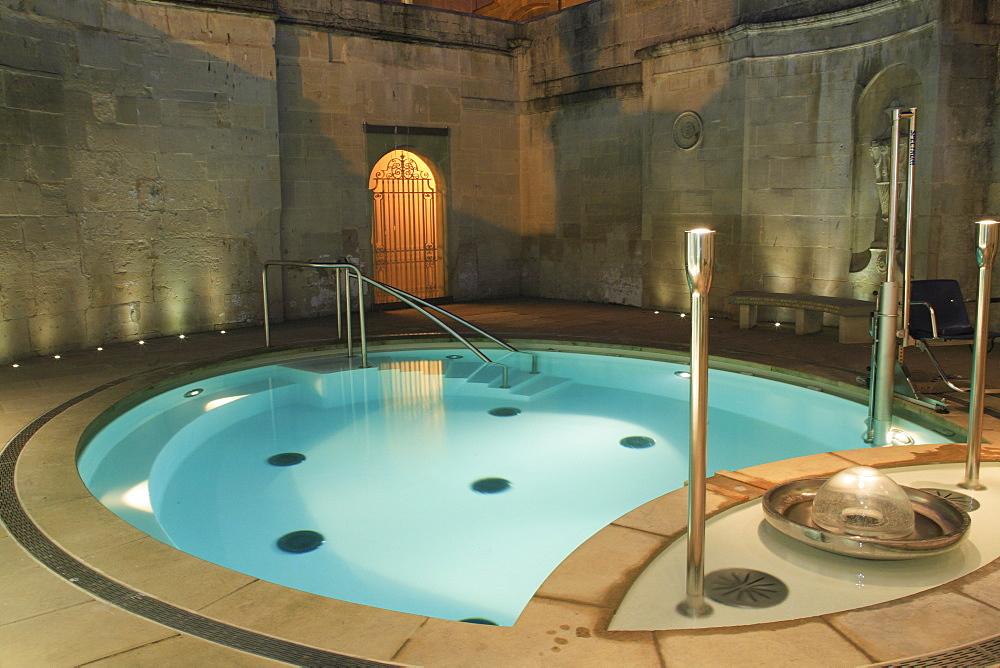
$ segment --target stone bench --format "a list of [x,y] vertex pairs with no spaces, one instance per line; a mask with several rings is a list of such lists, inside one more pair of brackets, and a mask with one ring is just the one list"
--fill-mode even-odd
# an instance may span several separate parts
[[805,334],[817,332],[822,330],[823,313],[830,313],[839,316],[839,334],[838,339],[840,343],[869,343],[872,338],[869,330],[872,312],[877,308],[875,302],[854,299],[796,294],[745,291],[733,293],[729,298],[729,303],[739,306],[740,329],[750,329],[757,324],[757,307],[764,306],[795,309],[795,334]]

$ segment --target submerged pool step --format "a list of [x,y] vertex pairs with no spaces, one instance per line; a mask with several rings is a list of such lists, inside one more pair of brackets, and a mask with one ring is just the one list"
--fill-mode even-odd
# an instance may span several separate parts
[[548,393],[564,386],[572,384],[571,379],[554,376],[550,376],[539,374],[531,375],[521,383],[511,388],[511,394],[528,397],[537,397],[545,393]]

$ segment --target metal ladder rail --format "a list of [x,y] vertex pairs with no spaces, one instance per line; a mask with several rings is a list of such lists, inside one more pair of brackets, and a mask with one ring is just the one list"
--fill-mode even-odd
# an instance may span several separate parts
[[[432,310],[446,316],[476,332],[510,352],[529,356],[532,361],[530,374],[538,374],[538,356],[534,353],[519,350],[468,321],[450,312],[411,294],[389,285],[368,277],[363,277],[363,280],[395,296],[414,308],[423,312],[448,331],[461,340],[465,341],[458,334],[448,327],[439,319],[433,317],[426,309]],[[466,342],[468,346],[473,347],[470,343]],[[417,304],[425,308],[419,308]]]
[[[337,297],[338,337],[340,333],[340,275],[341,271],[354,275],[357,281],[359,300],[359,334],[361,349],[362,365],[367,367],[367,342],[364,309],[360,307],[360,301],[362,290],[362,276],[359,269],[354,265],[340,262],[330,263],[293,261],[265,261],[262,268],[262,292],[265,341],[265,346],[270,347],[271,343],[268,298],[268,268],[272,266],[281,266],[307,268],[336,269],[337,283]],[[347,318],[347,353],[349,357],[353,356],[352,344],[353,340],[351,318]],[[348,303],[350,298],[349,281],[348,276]]]
[[[463,336],[420,305],[428,306],[468,326],[512,352],[521,352],[455,315],[432,305],[410,294],[362,275],[355,265],[347,263],[325,263],[290,261],[268,261],[263,264],[262,275],[265,346],[270,347],[270,332],[269,309],[267,301],[268,290],[267,269],[271,266],[286,266],[304,268],[321,268],[337,270],[337,306],[338,336],[340,332],[341,318],[340,270],[355,276],[358,285],[359,323],[362,366],[367,367],[367,345],[364,309],[362,303],[362,283],[366,282],[391,294],[430,319],[464,345],[486,364],[501,366],[502,373],[501,388],[509,388],[509,367],[491,359]],[[347,322],[347,355],[352,356],[352,335],[350,311],[350,278],[348,277],[346,300],[348,305]],[[531,373],[537,373],[537,357],[531,353],[525,353],[531,355],[533,361]]]
[[[462,343],[472,352],[480,358],[485,364],[496,365],[501,368],[502,375],[501,388],[509,388],[509,367],[486,356],[482,351],[454,329],[423,306],[429,306],[450,316],[456,320],[461,321],[477,331],[481,330],[442,309],[437,308],[415,296],[371,278],[362,276],[362,280],[392,295],[412,308],[423,314],[434,322],[441,328]],[[487,335],[488,337],[514,352],[519,352],[491,336]]]

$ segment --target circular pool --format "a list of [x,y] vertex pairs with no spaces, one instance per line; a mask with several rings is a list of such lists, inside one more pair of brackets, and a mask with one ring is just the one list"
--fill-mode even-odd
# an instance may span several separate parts
[[[623,356],[626,351],[583,348],[584,352],[537,351],[537,374],[528,356],[511,354],[500,361],[510,366],[508,388],[497,365],[485,365],[464,349],[399,347],[370,354],[368,369],[342,356],[298,353],[267,365],[230,371],[224,368],[154,388],[115,407],[81,442],[77,466],[89,490],[121,518],[164,542],[199,557],[264,580],[342,600],[441,618],[510,625],[548,574],[585,539],[621,515],[683,484],[687,475],[689,386],[683,362]],[[735,469],[808,454],[861,447],[867,406],[834,394],[814,381],[780,382],[753,374],[746,365],[730,371],[713,369],[709,383],[709,470]],[[952,435],[898,419],[894,425],[917,443],[948,441]]]

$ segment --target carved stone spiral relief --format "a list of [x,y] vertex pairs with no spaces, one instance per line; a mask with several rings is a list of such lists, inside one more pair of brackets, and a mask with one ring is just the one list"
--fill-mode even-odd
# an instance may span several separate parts
[[673,136],[675,143],[679,148],[687,150],[696,147],[700,142],[702,137],[703,127],[702,120],[697,113],[691,111],[687,111],[680,114],[675,120],[673,126]]

